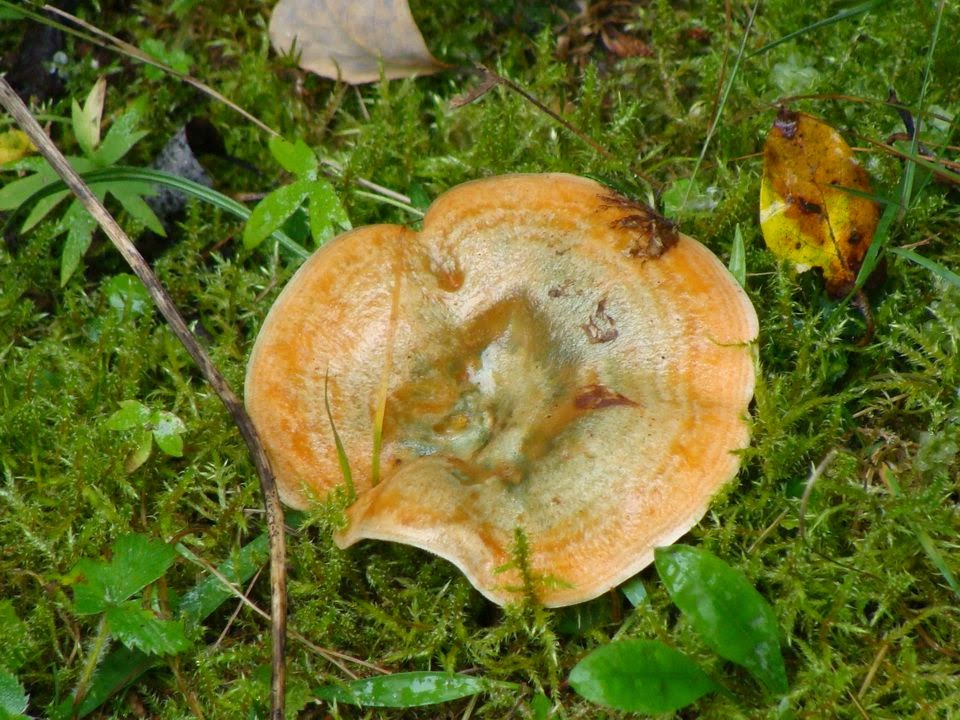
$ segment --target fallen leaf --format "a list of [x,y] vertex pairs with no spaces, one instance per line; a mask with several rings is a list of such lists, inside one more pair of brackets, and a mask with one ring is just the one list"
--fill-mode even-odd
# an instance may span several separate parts
[[0,165],[18,160],[36,151],[28,136],[21,130],[15,129],[0,133]]
[[353,84],[372,82],[380,79],[381,74],[390,79],[437,72],[446,66],[434,58],[428,49],[405,0],[280,0],[274,8],[269,26],[269,33],[272,44],[279,53],[298,53],[300,66],[319,75]]
[[605,47],[612,53],[620,58],[639,57],[649,57],[653,55],[653,51],[645,42],[634,36],[621,32],[612,26],[604,26],[601,30],[601,38]]
[[835,298],[844,295],[852,289],[859,269],[872,240],[879,218],[878,205],[867,197],[871,190],[867,173],[856,161],[850,147],[832,127],[808,115],[784,109],[780,111],[766,140],[760,198],[760,218],[762,233],[768,247],[777,257],[790,260],[801,272],[816,266],[822,269],[828,293]]

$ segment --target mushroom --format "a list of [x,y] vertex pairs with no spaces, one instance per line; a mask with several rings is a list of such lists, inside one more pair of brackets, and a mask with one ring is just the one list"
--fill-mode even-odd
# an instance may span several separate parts
[[[246,403],[275,469],[282,500],[293,508],[306,508],[343,482],[324,398],[328,390],[332,419],[350,458],[357,495],[335,540],[343,549],[365,538],[394,541],[423,548],[454,563],[480,592],[500,605],[516,599],[521,574],[511,561],[516,529],[525,534],[538,599],[552,608],[592,599],[649,565],[655,547],[671,544],[702,518],[710,500],[737,473],[740,451],[748,444],[747,409],[755,387],[752,348],[758,330],[756,314],[745,293],[710,251],[649,209],[593,181],[562,173],[499,176],[460,185],[439,197],[428,210],[420,233],[392,224],[355,229],[328,243],[301,267],[273,305],[254,346],[246,378]],[[374,424],[385,397],[379,482],[373,482]]]

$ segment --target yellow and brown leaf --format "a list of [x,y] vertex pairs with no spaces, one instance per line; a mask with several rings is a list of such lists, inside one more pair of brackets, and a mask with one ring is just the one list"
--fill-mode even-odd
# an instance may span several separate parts
[[868,194],[871,190],[867,173],[857,162],[851,149],[835,129],[813,117],[784,109],[780,111],[766,140],[760,198],[760,223],[765,242],[774,254],[795,264],[800,271],[815,267],[822,268],[828,293],[836,298],[851,290],[878,223],[879,211],[877,204],[859,193]]

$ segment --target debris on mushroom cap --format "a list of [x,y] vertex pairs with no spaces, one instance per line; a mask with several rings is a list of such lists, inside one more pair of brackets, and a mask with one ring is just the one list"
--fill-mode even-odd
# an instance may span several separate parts
[[[322,248],[297,272],[271,309],[253,349],[246,380],[246,404],[265,444],[285,503],[303,509],[343,482],[323,398],[327,375],[332,416],[351,462],[358,497],[347,511],[349,524],[335,539],[342,548],[368,537],[421,547],[453,562],[485,596],[501,604],[517,599],[518,570],[507,570],[516,527],[525,533],[540,601],[549,606],[569,605],[598,596],[650,564],[654,548],[672,543],[701,519],[712,496],[737,473],[738,451],[748,445],[747,410],[755,386],[751,344],[757,334],[757,317],[745,293],[711,252],[658,215],[590,180],[562,174],[504,176],[463,184],[435,200],[418,233],[393,225],[370,226],[346,233]],[[373,428],[385,359],[390,358],[379,484],[370,486]]]

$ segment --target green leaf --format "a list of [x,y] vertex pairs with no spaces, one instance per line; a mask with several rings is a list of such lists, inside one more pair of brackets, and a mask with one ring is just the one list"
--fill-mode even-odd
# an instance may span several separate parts
[[311,233],[317,246],[321,245],[341,231],[350,229],[351,225],[348,217],[332,184],[322,178],[310,183],[308,212],[310,220]]
[[18,209],[36,193],[57,180],[57,176],[48,165],[34,174],[6,184],[0,191],[0,211],[8,211]]
[[[141,49],[154,58],[177,72],[185,75],[189,73],[194,58],[181,49],[177,48],[168,49],[162,40],[151,38],[141,42]],[[148,66],[144,68],[144,75],[151,80],[158,81],[164,77],[164,70],[153,66]]]
[[[198,583],[185,594],[181,600],[178,610],[179,615],[189,622],[198,623],[209,615],[233,594],[218,577],[211,575]],[[267,534],[262,534],[241,548],[232,556],[216,567],[220,574],[232,583],[239,585],[247,581],[261,567],[269,561],[269,544]],[[192,559],[195,555],[185,546],[179,543],[176,549],[182,556]]]
[[657,641],[631,639],[612,642],[593,651],[572,669],[569,678],[570,684],[579,695],[595,703],[620,710],[653,714],[671,712],[690,704],[718,687],[700,668],[696,663],[684,654]]
[[106,77],[101,77],[94,85],[87,97],[82,109],[75,99],[72,104],[72,121],[74,133],[77,141],[86,156],[91,156],[99,143],[102,115],[106,93]]
[[730,272],[743,289],[746,287],[746,269],[745,246],[741,229],[739,222],[736,226],[732,244],[728,268]]
[[246,248],[251,249],[256,247],[274,231],[281,227],[288,217],[296,211],[308,193],[311,182],[300,180],[271,192],[254,208],[244,229],[243,243]]
[[[242,220],[248,220],[252,213],[246,206],[219,192],[205,186],[170,173],[154,169],[122,166],[91,170],[92,164],[84,159],[68,157],[71,163],[96,193],[99,188],[108,187],[113,183],[137,181],[159,185],[176,190],[222,210]],[[280,230],[275,230],[271,235],[278,243],[300,259],[307,259],[311,253]],[[66,186],[58,179],[53,179],[49,182],[41,183],[29,193],[23,202],[32,202],[50,193],[62,191]],[[5,187],[0,190],[0,202],[7,188]],[[10,209],[19,207],[22,202],[15,202]],[[0,210],[6,209],[0,203]]]
[[548,720],[552,708],[552,704],[549,698],[541,692],[537,692],[533,697],[530,704],[532,713],[534,720]]
[[911,250],[900,248],[890,248],[891,253],[909,260],[914,263],[930,271],[943,280],[955,287],[960,288],[960,275],[940,264],[916,253]]
[[23,666],[26,661],[30,647],[31,638],[28,625],[19,618],[10,600],[0,600],[0,670],[17,671]]
[[137,433],[134,444],[134,448],[130,452],[124,461],[124,469],[128,474],[134,472],[138,469],[149,459],[153,445],[153,433],[149,430],[145,429]]
[[110,307],[122,314],[130,313],[134,315],[142,315],[149,311],[152,307],[150,295],[143,283],[136,276],[126,273],[121,273],[110,278],[103,286],[103,291]]
[[82,258],[88,249],[92,241],[92,235],[97,226],[96,220],[91,216],[80,202],[75,200],[71,205],[61,221],[61,227],[67,227],[67,236],[61,256],[61,287],[65,286],[78,267]]
[[778,39],[763,46],[749,55],[751,57],[764,53],[780,45],[811,31],[820,29],[826,26],[869,11],[886,4],[887,0],[871,0],[858,5],[840,10],[836,13],[790,33]]
[[110,608],[106,612],[106,620],[111,632],[130,649],[139,649],[148,654],[155,655],[171,655],[188,649],[190,644],[181,621],[161,619],[151,610],[141,607],[138,601],[129,601]]
[[130,534],[118,538],[112,546],[113,556],[109,562],[96,561],[87,559],[81,560],[70,573],[74,586],[74,611],[80,615],[95,614],[118,605],[162,576],[175,560],[176,552],[172,546],[159,540],[141,534]]
[[295,143],[291,143],[278,136],[272,136],[268,142],[270,152],[279,164],[288,172],[293,174],[302,179],[312,180],[316,179],[316,175],[319,165],[316,155],[312,149],[299,139]]
[[391,674],[358,680],[344,685],[327,685],[316,689],[315,694],[319,699],[369,707],[383,707],[406,708],[437,704],[477,694],[493,687],[507,687],[516,688],[516,684],[493,682],[479,677],[448,673],[423,671]]
[[15,676],[5,671],[0,670],[0,720],[19,718],[25,715],[29,701],[29,697]]
[[672,599],[711,648],[721,656],[744,667],[775,694],[787,693],[788,685],[784,663],[780,650],[777,622],[771,607],[741,572],[707,551],[684,545],[655,549],[656,567]]
[[154,438],[159,448],[168,455],[181,458],[183,451],[183,441],[181,434],[186,431],[186,427],[182,420],[174,414],[166,411],[156,411],[151,415],[150,422]]
[[137,110],[130,110],[113,122],[105,137],[97,150],[91,158],[97,166],[102,167],[113,165],[123,158],[136,143],[148,134],[148,132],[137,130],[141,113]]
[[137,191],[132,188],[119,186],[110,186],[109,192],[116,198],[127,213],[143,225],[158,235],[165,237],[166,233],[161,221]]
[[633,607],[638,607],[646,601],[648,593],[644,584],[639,576],[635,576],[620,586],[621,591]]
[[149,422],[151,415],[151,409],[135,400],[125,400],[120,402],[120,409],[113,413],[106,421],[105,426],[108,430],[121,431],[144,427]]
[[20,233],[26,233],[45,218],[55,207],[65,199],[72,195],[71,191],[65,190],[48,196],[43,198],[34,204],[20,229]]
[[57,719],[80,718],[90,714],[112,696],[134,681],[147,670],[163,662],[160,658],[149,656],[138,650],[131,650],[121,645],[111,651],[99,665],[87,691],[78,707],[74,708],[72,695],[53,709],[52,716]]

